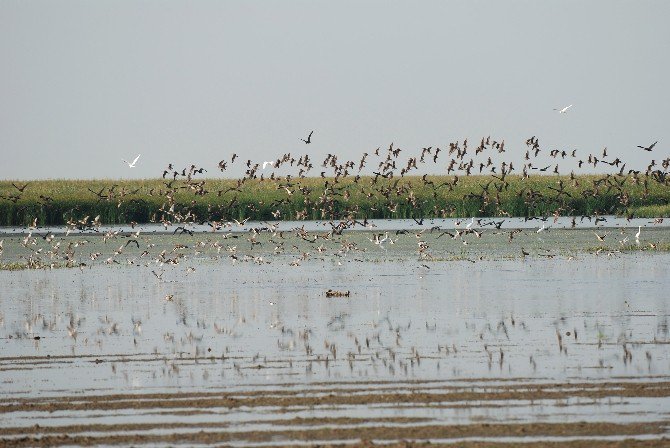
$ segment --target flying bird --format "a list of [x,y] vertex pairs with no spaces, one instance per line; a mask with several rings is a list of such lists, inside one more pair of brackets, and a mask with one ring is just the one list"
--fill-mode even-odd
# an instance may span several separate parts
[[556,111],[557,111],[562,114],[567,112],[567,110],[571,108],[573,106],[572,104],[560,109],[552,109]]
[[311,143],[311,137],[314,131],[311,131],[310,134],[309,134],[307,139],[302,139],[301,137],[301,139],[304,143],[309,144]]
[[121,160],[127,164],[128,164],[129,168],[134,168],[136,164],[136,163],[140,157],[141,154],[137,154],[139,155],[132,161],[132,163],[127,161],[124,159]]
[[607,235],[607,234],[602,235],[602,236],[597,234],[596,232],[593,232],[594,234],[600,242],[604,242]]
[[658,142],[657,140],[656,142],[655,142],[647,147],[639,145],[637,147],[642,149],[646,151],[653,151],[651,150],[655,147]]
[[262,165],[262,169],[266,169],[267,165],[269,165],[274,168],[275,164],[275,162],[271,161],[264,161]]
[[17,186],[15,183],[12,183],[12,187],[13,186],[21,193],[23,193],[26,188],[27,187],[29,183],[24,184],[22,187]]

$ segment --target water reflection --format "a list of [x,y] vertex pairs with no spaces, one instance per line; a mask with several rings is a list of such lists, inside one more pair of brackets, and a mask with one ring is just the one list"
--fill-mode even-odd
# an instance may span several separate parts
[[[240,264],[202,260],[190,274],[179,267],[167,268],[162,282],[153,277],[151,266],[116,267],[98,266],[83,271],[75,270],[1,272],[3,369],[0,373],[7,393],[33,389],[33,394],[53,390],[117,387],[120,382],[140,389],[146,387],[205,386],[216,377],[216,383],[283,381],[297,377],[318,381],[330,378],[373,378],[537,377],[554,379],[660,374],[667,368],[668,312],[665,298],[670,257],[662,252],[648,259],[635,254],[611,258],[586,255],[577,259],[532,259],[432,262],[427,269],[411,258],[335,264],[330,260],[308,259],[298,268],[285,264]],[[327,289],[350,291],[350,297],[325,297]],[[16,375],[16,365],[33,368],[30,375]],[[77,382],[71,382],[71,368],[84,370]]]

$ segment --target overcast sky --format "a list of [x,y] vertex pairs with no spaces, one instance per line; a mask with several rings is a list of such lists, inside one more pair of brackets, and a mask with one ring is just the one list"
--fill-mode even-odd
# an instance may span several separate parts
[[[456,139],[505,138],[510,159],[524,153],[524,139],[537,134],[543,147],[602,152],[602,147],[633,164],[649,160],[649,155],[635,147],[659,141],[653,156],[668,157],[670,86],[670,1],[423,1],[419,2],[301,1],[50,1],[0,0],[0,179],[157,177],[168,163],[204,165],[215,176],[217,162],[235,152],[243,159],[271,160],[286,152],[311,154],[319,161],[330,151],[348,159],[391,143],[409,150],[431,145],[443,147]],[[120,158],[131,159],[141,153],[136,169],[129,169]],[[311,146],[298,139],[315,130]],[[562,116],[551,109],[575,104]]]

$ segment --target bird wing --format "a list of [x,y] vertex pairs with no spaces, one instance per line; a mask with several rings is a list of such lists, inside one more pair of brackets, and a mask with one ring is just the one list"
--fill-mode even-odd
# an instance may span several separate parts
[[139,155],[133,160],[132,164],[134,165],[138,160],[140,158],[141,154],[137,154]]

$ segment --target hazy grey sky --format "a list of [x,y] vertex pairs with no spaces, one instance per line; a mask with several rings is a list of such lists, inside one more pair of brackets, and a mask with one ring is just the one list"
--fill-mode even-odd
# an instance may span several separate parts
[[[120,177],[157,177],[169,161],[181,166],[194,162],[216,176],[216,163],[236,151],[244,159],[270,160],[285,152],[310,153],[319,161],[330,151],[348,159],[392,142],[405,149],[445,145],[450,141],[487,135],[505,139],[509,153],[523,154],[525,138],[538,135],[543,147],[601,151],[603,146],[623,159],[645,161],[650,157],[634,147],[661,139],[653,155],[667,157],[670,95],[670,1],[436,1],[408,2],[238,1],[59,1],[0,0],[0,177],[6,179]],[[141,153],[137,168],[130,170],[120,159],[132,158]],[[314,128],[313,145],[306,146],[298,140]],[[570,104],[575,106],[563,116],[551,109]]]

